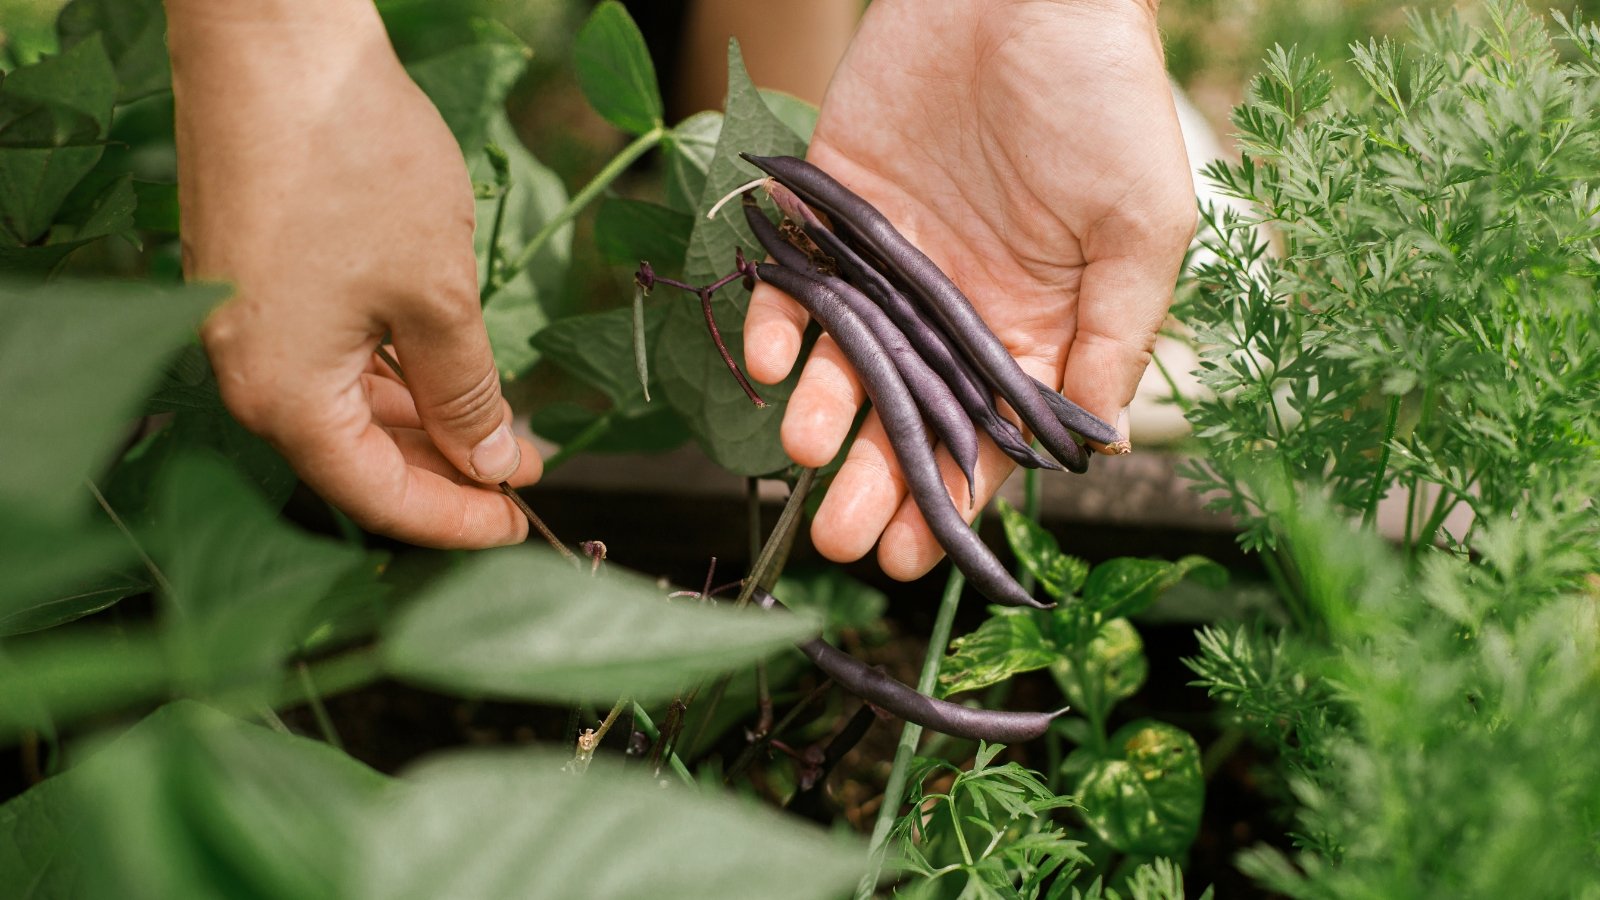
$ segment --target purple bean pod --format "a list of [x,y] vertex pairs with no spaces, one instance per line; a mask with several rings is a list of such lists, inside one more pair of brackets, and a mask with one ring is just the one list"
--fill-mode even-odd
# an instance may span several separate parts
[[744,206],[747,222],[764,248],[783,265],[807,275],[834,291],[868,327],[888,354],[905,383],[912,388],[912,396],[924,418],[943,442],[967,480],[970,503],[975,501],[975,469],[978,451],[978,439],[974,423],[966,416],[945,380],[936,373],[883,311],[847,282],[817,270],[801,251],[789,244],[754,203]]
[[[795,645],[820,669],[847,691],[906,720],[941,733],[962,738],[1009,744],[1037,739],[1045,734],[1051,722],[1068,710],[1030,713],[977,709],[927,696],[839,650],[820,638],[814,638]],[[783,606],[770,592],[757,588],[751,598],[765,609]]]
[[908,387],[866,324],[835,292],[800,272],[764,262],[756,267],[758,276],[798,301],[836,342],[857,373],[893,445],[910,492],[941,547],[979,592],[996,603],[1049,609],[1028,595],[961,517],[950,498],[930,445],[929,435]]
[[1044,447],[1070,471],[1080,472],[1087,468],[1087,453],[1058,420],[1034,384],[961,291],[932,261],[907,239],[876,208],[811,163],[792,157],[741,156],[854,233],[872,252],[913,289],[981,374],[1016,410]]

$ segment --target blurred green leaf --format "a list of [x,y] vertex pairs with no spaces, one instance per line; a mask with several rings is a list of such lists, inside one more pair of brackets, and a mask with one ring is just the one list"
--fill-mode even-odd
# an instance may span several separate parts
[[106,521],[66,524],[39,521],[31,511],[0,503],[0,635],[20,633],[47,627],[60,616],[60,622],[94,610],[94,600],[73,598],[94,591],[134,557],[132,546]]
[[838,629],[868,629],[880,627],[888,598],[880,591],[861,581],[850,576],[837,566],[787,567],[773,591],[791,610],[811,612],[824,622],[829,634]]
[[596,579],[544,549],[519,548],[483,553],[467,565],[433,583],[391,623],[384,646],[387,668],[399,678],[467,693],[523,699],[609,701],[626,694],[643,702],[671,696],[688,682],[761,659],[792,642],[817,634],[817,623],[809,617],[726,610],[667,601],[653,581],[614,567]]
[[662,147],[666,160],[666,191],[668,207],[691,216],[697,212],[709,168],[714,157],[724,119],[722,111],[708,111],[697,113],[685,119],[673,128],[664,139]]
[[0,656],[0,695],[7,699],[0,707],[0,743],[10,743],[24,728],[47,734],[82,717],[161,697],[172,686],[171,669],[161,640],[155,633],[143,630],[75,627],[8,639]]
[[[496,363],[503,379],[512,380],[527,372],[540,358],[530,339],[550,322],[545,300],[561,294],[571,255],[572,224],[562,226],[547,240],[535,258],[508,283],[500,286],[486,304],[484,314]],[[502,113],[490,122],[487,136],[508,157],[510,181],[499,236],[498,260],[504,261],[516,256],[527,241],[566,206],[569,197],[559,177],[539,162],[521,143],[508,119]],[[498,206],[498,199],[477,200],[477,226],[474,239],[478,256],[480,285],[486,281],[490,239]],[[469,158],[469,170],[475,181],[492,176],[492,164],[482,151]]]
[[0,241],[14,247],[33,245],[43,238],[68,194],[92,170],[101,157],[117,90],[116,76],[101,40],[91,36],[58,55],[12,71],[0,84]]
[[0,286],[0,396],[7,398],[0,419],[0,505],[28,510],[39,523],[60,523],[86,510],[90,500],[82,484],[105,463],[121,439],[125,421],[137,412],[138,402],[152,385],[164,359],[193,334],[195,326],[225,293],[217,287],[161,288],[139,284],[88,284],[64,282],[26,291]]
[[1064,601],[1076,594],[1089,574],[1089,566],[1085,561],[1062,553],[1054,536],[1003,499],[997,501],[1008,542],[1013,552],[1046,591],[1059,601]]
[[1108,618],[1136,615],[1150,605],[1160,593],[1189,577],[1208,587],[1217,588],[1227,583],[1227,572],[1223,567],[1201,556],[1189,555],[1175,562],[1127,557],[1110,560],[1095,567],[1083,587],[1084,604]]
[[278,517],[237,473],[213,456],[178,457],[161,472],[152,522],[145,530],[149,550],[173,586],[165,599],[164,622],[172,653],[188,685],[200,689],[265,678],[304,635],[308,611],[363,557],[359,550],[300,532]]
[[[89,578],[68,592],[12,608],[7,603],[0,603],[0,637],[47,629],[102,610],[129,596],[151,590],[150,579],[141,573],[126,571],[105,571],[97,574],[91,569]],[[107,534],[105,540],[127,545],[121,536]],[[75,533],[71,538],[75,551],[85,549],[76,543],[82,538]],[[83,570],[74,565],[74,576],[81,578]]]
[[184,701],[167,705],[119,736],[96,748],[80,765],[29,790],[0,808],[0,884],[28,886],[27,897],[123,897],[131,900],[180,897],[333,898],[341,896],[339,882],[352,856],[358,817],[379,793],[386,779],[347,756],[320,743],[239,722],[200,704]]
[[866,868],[860,847],[755,805],[711,793],[667,791],[641,771],[617,768],[598,758],[581,777],[561,770],[570,755],[515,753],[456,754],[422,765],[395,784],[365,839],[361,865],[347,885],[348,897],[393,900],[448,897],[635,898],[644,893],[660,900],[696,900],[707,897],[758,897],[768,900],[837,897],[851,888]]
[[[737,384],[707,336],[704,318],[696,303],[673,304],[652,353],[666,400],[683,415],[696,439],[716,463],[740,475],[757,475],[775,471],[790,463],[777,438],[782,405],[797,378],[800,367],[780,385],[759,388],[767,408],[756,408]],[[719,141],[697,207],[698,211],[685,265],[685,279],[692,284],[705,284],[733,268],[735,247],[742,247],[748,256],[761,256],[736,204],[725,205],[715,219],[705,219],[702,213],[726,193],[760,174],[737,156],[741,152],[772,155],[803,155],[806,144],[773,115],[751,83],[736,42],[729,43],[729,93]],[[750,295],[736,281],[717,293],[712,309],[733,359],[743,360],[742,323]]]
[[974,631],[951,641],[951,653],[941,664],[939,679],[941,695],[947,696],[1001,682],[1017,674],[1047,667],[1060,658],[1060,651],[1046,639],[1035,616],[1029,610],[997,607],[990,607],[993,614]]
[[600,413],[576,404],[563,402],[542,406],[531,414],[529,424],[532,431],[552,442],[563,445],[570,442],[602,419],[607,420],[603,433],[588,443],[584,452],[601,453],[652,453],[663,452],[681,446],[690,436],[680,417],[672,410],[659,403],[625,412],[617,410]]
[[760,89],[760,95],[772,113],[802,140],[809,143],[819,115],[818,107],[789,93],[772,89]]
[[1177,856],[1186,851],[1198,831],[1204,793],[1199,746],[1186,731],[1154,720],[1137,720],[1117,730],[1109,741],[1115,755],[1093,762],[1076,787],[1084,818],[1099,836],[1121,852],[1143,856]]
[[73,0],[62,9],[57,22],[57,30],[64,48],[69,48],[84,40],[97,36],[103,41],[107,55],[114,66],[118,86],[117,102],[124,103],[170,89],[170,68],[166,44],[166,21],[161,0]]
[[692,216],[660,205],[643,201],[607,197],[601,204],[595,222],[595,240],[601,256],[606,262],[616,265],[637,266],[640,261],[649,261],[657,274],[672,276],[681,270],[693,224]]
[[526,67],[527,49],[508,35],[504,39],[483,41],[452,49],[408,66],[407,71],[438,108],[467,157],[478,153],[489,138],[490,123],[503,116],[506,95]]
[[597,6],[578,34],[574,47],[574,58],[579,84],[590,105],[605,119],[624,131],[638,136],[661,124],[664,112],[655,71],[642,35],[623,5],[613,0],[607,0]]

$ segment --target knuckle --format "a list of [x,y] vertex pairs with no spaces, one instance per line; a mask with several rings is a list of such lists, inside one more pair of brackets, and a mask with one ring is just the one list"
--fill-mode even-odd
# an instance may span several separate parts
[[441,426],[451,430],[475,431],[480,429],[486,432],[503,420],[505,407],[502,400],[497,372],[491,369],[465,391],[453,398],[430,406],[426,411],[426,417]]

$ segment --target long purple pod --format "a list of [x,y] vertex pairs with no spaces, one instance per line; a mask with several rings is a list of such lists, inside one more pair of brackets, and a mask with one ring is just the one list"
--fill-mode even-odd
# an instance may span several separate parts
[[1124,443],[1128,440],[1111,425],[1078,405],[1041,381],[1034,379],[1040,393],[1058,420],[1063,426],[1089,440],[1108,445]]
[[976,427],[965,414],[949,386],[916,351],[893,321],[864,295],[842,279],[817,271],[799,250],[785,240],[754,203],[744,206],[747,221],[763,248],[783,265],[804,273],[833,290],[871,329],[908,386],[914,387],[912,395],[927,422],[943,442],[967,480],[970,501],[975,500],[975,469],[978,451]]
[[1018,428],[999,414],[988,391],[963,357],[954,352],[938,329],[926,319],[910,300],[887,280],[877,269],[834,233],[813,218],[805,224],[804,231],[822,251],[832,257],[842,273],[881,307],[906,336],[930,367],[940,374],[971,419],[989,435],[999,448],[1020,465],[1030,468],[1061,469],[1060,465],[1034,451]]
[[876,208],[811,163],[792,157],[764,157],[740,155],[837,221],[843,221],[874,254],[914,289],[988,382],[1011,404],[1047,450],[1071,471],[1083,471],[1087,466],[1087,454],[1058,420],[1034,384],[961,291],[932,261],[907,239]]
[[1029,596],[960,516],[950,498],[930,445],[928,433],[905,381],[859,316],[832,290],[799,272],[765,262],[756,265],[757,277],[778,288],[800,303],[836,342],[857,373],[892,443],[910,492],[934,536],[953,562],[982,595],[1004,605],[1050,608]]
[[[1044,712],[1017,712],[977,709],[927,696],[839,650],[820,638],[814,638],[795,645],[820,669],[846,690],[883,709],[926,728],[956,737],[1007,744],[1037,739],[1045,734],[1051,722],[1066,711]],[[781,602],[769,592],[757,587],[752,598],[764,608],[782,607]]]

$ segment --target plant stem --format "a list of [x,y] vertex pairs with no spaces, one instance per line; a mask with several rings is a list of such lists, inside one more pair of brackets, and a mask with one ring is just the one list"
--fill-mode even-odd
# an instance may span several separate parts
[[172,593],[172,585],[111,505],[107,499],[92,480],[86,480],[86,484],[100,506],[116,527],[130,543],[157,585],[163,593],[170,597]]
[[756,407],[763,408],[768,405],[755,390],[733,358],[722,337],[714,317],[710,289],[700,289],[699,296],[704,318],[712,341],[723,361],[741,388]]
[[[870,900],[882,871],[887,852],[888,837],[904,797],[911,761],[923,728],[909,721],[904,724],[871,838],[868,872],[857,885],[856,900]],[[950,635],[953,621],[965,581],[960,571],[952,566],[933,627],[918,684],[918,691],[926,695],[932,695],[936,687],[939,670]]]
[[947,798],[947,806],[961,852],[966,866],[971,867],[974,862],[964,834],[961,821],[957,813],[956,804],[956,798],[953,791]]
[[484,282],[480,289],[480,306],[486,306],[490,298],[503,282],[496,279],[496,270],[499,254],[499,241],[509,193],[509,186],[503,186],[497,202],[488,243],[488,250]]
[[[363,687],[382,678],[384,674],[376,645],[369,645],[338,655],[307,664],[307,676],[319,687],[319,695],[324,698],[337,695]],[[291,708],[307,702],[303,685],[297,679],[293,682],[285,681],[279,686],[270,705],[274,708]]]
[[303,660],[297,660],[295,664],[296,672],[304,694],[320,732],[327,743],[340,750],[345,749],[342,741],[322,700],[308,667]]
[[785,731],[804,710],[821,697],[833,686],[832,679],[825,678],[820,684],[791,708],[781,720],[765,735],[750,743],[724,774],[724,783],[728,784],[751,764],[762,747],[770,743],[776,735]]
[[[1038,524],[1041,504],[1041,484],[1038,469],[1029,468],[1024,471],[1023,492],[1023,514],[1031,522]],[[1024,593],[1031,595],[1036,587],[1036,580],[1032,572],[1022,561],[1019,554],[1016,570],[1016,577]]]
[[[640,729],[653,741],[659,740],[660,733],[648,714],[636,701],[633,705],[634,718]],[[695,788],[696,784],[692,775],[675,751],[667,754],[669,764],[672,768],[688,786]]]
[[557,230],[571,220],[646,152],[656,146],[669,132],[664,126],[658,125],[636,139],[621,151],[553,217],[540,228],[509,265],[500,284],[508,284],[527,267]]
[[1386,482],[1387,467],[1390,459],[1391,450],[1390,445],[1396,429],[1401,402],[1400,395],[1393,395],[1390,399],[1385,429],[1370,496],[1363,514],[1362,525],[1365,529],[1372,527],[1376,514],[1378,505],[1383,495]]
[[579,453],[586,449],[602,436],[610,429],[615,411],[607,413],[588,425],[569,441],[564,444],[545,461],[543,468],[545,475],[564,464]]

